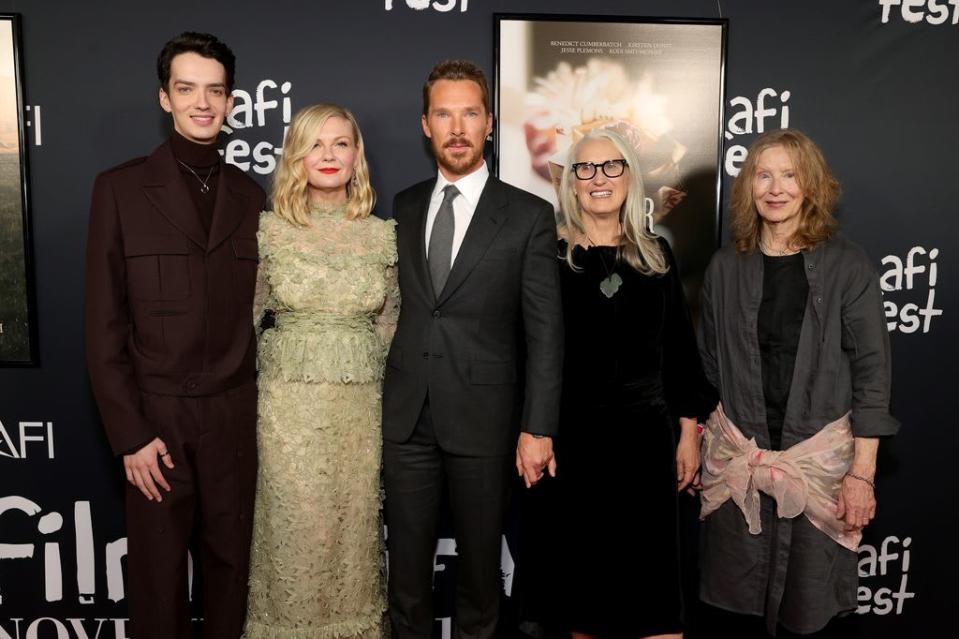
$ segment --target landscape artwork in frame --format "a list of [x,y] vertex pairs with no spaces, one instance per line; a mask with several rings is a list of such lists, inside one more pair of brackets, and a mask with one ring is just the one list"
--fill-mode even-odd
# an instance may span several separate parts
[[37,364],[36,320],[32,274],[26,147],[19,16],[15,14],[0,14],[0,366],[31,366]]

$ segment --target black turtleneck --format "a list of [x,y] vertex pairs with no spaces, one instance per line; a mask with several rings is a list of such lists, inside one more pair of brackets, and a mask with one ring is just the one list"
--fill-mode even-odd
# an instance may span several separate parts
[[[199,213],[202,224],[208,234],[211,227],[221,161],[216,144],[199,144],[189,140],[174,130],[170,139],[172,150],[185,185]],[[205,194],[201,192],[203,182],[210,188]]]

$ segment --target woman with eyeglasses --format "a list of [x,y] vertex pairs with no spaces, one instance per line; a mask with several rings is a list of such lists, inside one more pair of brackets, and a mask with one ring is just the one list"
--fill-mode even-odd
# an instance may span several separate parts
[[681,637],[683,629],[677,525],[677,493],[698,483],[699,447],[696,418],[707,415],[716,405],[716,392],[705,380],[677,267],[667,243],[650,232],[644,217],[644,187],[635,150],[613,130],[593,130],[571,147],[559,190],[562,213],[559,246],[565,327],[564,391],[557,447],[558,475],[529,499],[534,508],[525,514],[529,527],[550,529],[553,535],[537,534],[528,545],[539,574],[547,576],[534,598],[542,598],[544,613],[551,607],[553,614],[546,624],[576,637]]

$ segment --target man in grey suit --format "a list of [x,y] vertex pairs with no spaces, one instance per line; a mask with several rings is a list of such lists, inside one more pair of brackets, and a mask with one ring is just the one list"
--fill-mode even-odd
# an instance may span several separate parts
[[448,61],[435,66],[424,86],[422,125],[438,164],[438,175],[396,195],[393,212],[398,225],[399,277],[403,302],[397,330],[388,358],[383,397],[384,470],[389,557],[389,608],[394,637],[430,638],[433,624],[432,577],[439,503],[444,487],[448,490],[457,546],[455,637],[495,637],[502,583],[499,565],[503,516],[507,499],[511,460],[528,487],[556,469],[551,440],[557,429],[562,377],[563,329],[554,216],[551,204],[491,177],[482,155],[492,125],[488,87],[482,70],[470,61]]

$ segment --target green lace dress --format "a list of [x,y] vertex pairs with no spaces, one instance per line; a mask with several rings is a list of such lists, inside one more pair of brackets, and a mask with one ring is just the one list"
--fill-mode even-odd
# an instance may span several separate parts
[[383,636],[385,603],[380,478],[381,442],[381,385],[387,351],[400,306],[396,270],[395,223],[372,217],[347,221],[342,207],[313,210],[310,227],[298,228],[272,213],[262,215],[258,237],[261,257],[254,317],[257,321],[266,307],[275,310],[276,326],[261,333],[258,346],[259,390],[258,421],[259,468],[251,561],[249,604],[245,638],[299,639]]

